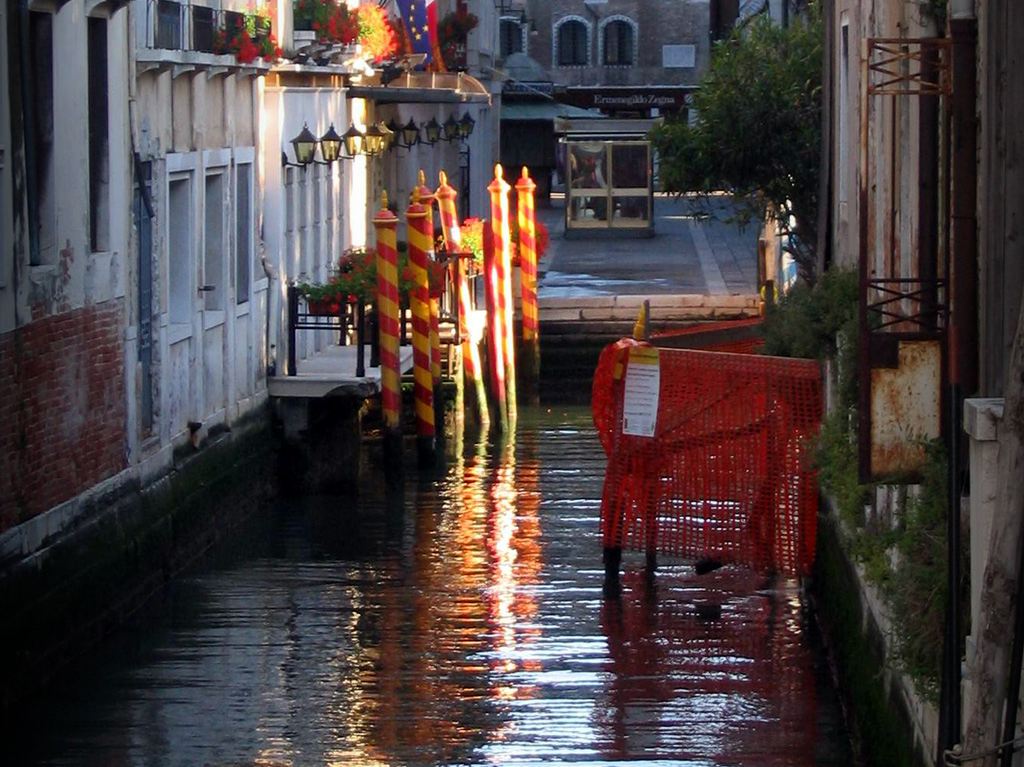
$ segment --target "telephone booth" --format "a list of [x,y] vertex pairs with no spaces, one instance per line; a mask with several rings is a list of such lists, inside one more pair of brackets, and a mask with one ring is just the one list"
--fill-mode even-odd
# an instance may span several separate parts
[[[589,233],[613,232],[641,236],[653,236],[653,172],[652,145],[646,136],[654,120],[608,120],[598,126],[592,121],[563,121],[562,145],[565,171],[565,230],[567,236],[583,236]],[[588,130],[601,130],[601,135],[587,135]]]

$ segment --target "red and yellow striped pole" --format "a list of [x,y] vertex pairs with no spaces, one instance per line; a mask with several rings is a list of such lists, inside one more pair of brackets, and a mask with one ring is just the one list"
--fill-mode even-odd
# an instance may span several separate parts
[[379,335],[381,390],[381,400],[384,429],[385,469],[388,473],[401,470],[401,383],[399,327],[400,317],[397,260],[397,234],[398,218],[389,210],[386,193],[382,193],[381,208],[374,217],[373,222],[376,232],[377,307]]
[[406,211],[409,260],[413,286],[411,290],[410,305],[412,316],[412,330],[414,373],[414,406],[417,428],[417,453],[419,466],[429,466],[434,464],[435,424],[433,402],[433,383],[431,369],[429,290],[427,268],[428,254],[431,249],[432,223],[430,209],[419,201],[418,190],[414,190],[412,202]]
[[436,294],[436,287],[432,287],[429,300],[430,320],[431,372],[434,390],[435,402],[439,395],[441,380],[441,360],[439,314],[439,300]]
[[[439,299],[443,286],[430,286],[428,273],[429,305],[429,328],[431,372],[433,391],[433,401],[435,416],[435,424],[440,425],[440,430],[437,434],[439,441],[443,436],[443,408],[441,384],[441,355],[439,321]],[[432,206],[437,199],[432,189],[426,185],[426,175],[424,169],[419,169],[417,184],[413,192],[427,208],[429,225],[428,229],[431,239],[428,254],[428,263],[436,260],[433,236],[433,227]]]
[[491,195],[491,226],[497,287],[499,292],[495,322],[502,325],[500,350],[503,360],[505,379],[507,418],[510,425],[514,426],[517,414],[516,397],[516,378],[514,330],[511,259],[511,241],[509,221],[509,194],[511,187],[503,178],[503,170],[501,164],[495,164],[495,177],[488,188]]
[[[457,314],[462,353],[462,364],[465,384],[473,391],[478,421],[481,425],[488,425],[489,419],[478,344],[470,329],[469,312],[471,304],[467,271],[467,260],[460,255],[456,260],[455,273],[458,307]],[[449,185],[446,173],[441,170],[439,187],[436,193],[442,226],[442,232],[449,254],[459,253],[461,249],[461,232],[458,224],[456,203],[457,191]]]
[[523,372],[522,376],[528,401],[535,405],[539,400],[538,386],[540,362],[539,335],[539,317],[537,297],[537,252],[536,248],[535,195],[536,185],[529,176],[528,170],[524,165],[520,179],[516,182],[518,226],[518,243],[521,274],[522,352]]
[[502,299],[502,293],[494,247],[490,227],[486,227],[483,233],[484,259],[484,272],[487,307],[487,348],[489,393],[492,405],[497,418],[496,428],[503,433],[508,431],[508,416],[504,358],[503,322],[499,321],[499,309]]

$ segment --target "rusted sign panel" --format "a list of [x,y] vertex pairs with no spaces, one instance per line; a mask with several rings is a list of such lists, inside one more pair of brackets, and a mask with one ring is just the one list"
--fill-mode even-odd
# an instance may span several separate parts
[[871,369],[871,440],[870,449],[871,475],[878,478],[918,474],[923,467],[925,456],[923,441],[940,436],[941,416],[941,346],[938,340],[900,341],[898,345],[898,359],[896,367]]

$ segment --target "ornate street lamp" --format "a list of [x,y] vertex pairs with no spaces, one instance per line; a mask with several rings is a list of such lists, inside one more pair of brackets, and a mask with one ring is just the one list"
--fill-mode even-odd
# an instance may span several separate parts
[[325,163],[330,164],[339,158],[343,141],[342,137],[337,134],[333,123],[331,123],[329,128],[321,138],[320,143],[321,155]]
[[459,122],[459,135],[460,139],[465,140],[472,134],[475,126],[475,121],[468,112],[467,112]]
[[431,119],[424,127],[426,142],[432,145],[437,143],[440,139],[442,127],[433,116]]
[[313,161],[318,139],[309,131],[308,124],[304,123],[302,131],[291,141],[294,151],[297,163],[302,166],[308,165]]
[[409,148],[420,142],[419,128],[410,116],[409,122],[401,129],[401,146]]
[[397,122],[393,116],[385,126],[391,135],[389,139],[389,149],[395,146],[401,146],[402,134],[402,128]]
[[347,157],[353,158],[364,152],[365,142],[365,135],[353,123],[343,136],[343,141]]
[[380,154],[384,151],[387,139],[386,135],[378,124],[371,123],[367,127],[364,133],[364,150],[366,155],[371,156],[376,156]]
[[452,142],[459,138],[460,128],[459,122],[455,119],[454,114],[451,114],[443,125],[444,139],[448,142]]

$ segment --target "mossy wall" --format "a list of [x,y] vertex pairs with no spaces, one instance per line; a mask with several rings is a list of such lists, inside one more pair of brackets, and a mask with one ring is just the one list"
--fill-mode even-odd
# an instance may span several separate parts
[[266,510],[275,492],[275,442],[266,410],[257,412],[198,451],[177,457],[170,473],[144,488],[135,480],[123,482],[101,498],[91,501],[82,523],[55,542],[5,569],[0,579],[0,711],[44,685],[76,657],[90,650],[172,579],[220,541],[229,538],[249,518]]
[[933,760],[921,752],[914,735],[915,727],[898,686],[890,681],[890,672],[886,667],[886,640],[866,607],[860,579],[842,544],[836,520],[827,513],[819,518],[818,547],[814,576],[814,602],[820,623],[838,670],[840,688],[853,719],[851,725],[868,767],[922,767],[933,764]]

